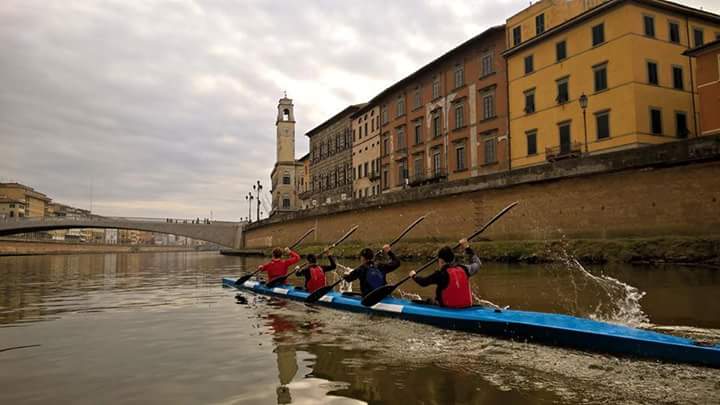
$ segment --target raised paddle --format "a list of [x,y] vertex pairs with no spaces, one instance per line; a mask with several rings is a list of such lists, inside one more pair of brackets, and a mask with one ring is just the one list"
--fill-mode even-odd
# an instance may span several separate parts
[[[342,277],[337,281],[330,285],[320,288],[308,296],[305,301],[307,303],[313,303],[317,301],[322,297],[334,289],[338,285],[343,281]],[[392,241],[389,245],[392,246],[413,229],[414,227],[425,219],[425,216],[421,216],[406,228],[397,238]],[[379,250],[378,254],[381,252]]]
[[[293,275],[299,271],[303,267],[307,264],[307,261],[302,264],[297,266],[296,266],[294,270],[290,273],[283,276],[277,277],[266,284],[267,288],[272,288],[285,282],[289,276]],[[352,235],[358,228],[360,226],[355,225],[339,239],[329,246],[318,255],[319,258],[321,256],[337,246]]]
[[[259,273],[263,269],[258,269],[252,273],[241,277],[236,280],[235,285],[239,285],[243,284],[251,278]],[[311,228],[300,237],[296,242],[292,244],[289,248],[291,250],[296,247],[308,236],[315,231],[315,228]]]
[[[361,301],[362,305],[370,307],[376,304],[389,295],[402,284],[410,279],[410,275],[405,277],[397,283],[385,285],[377,288],[366,295]],[[469,241],[483,232],[491,225],[511,209],[519,203],[516,201],[504,208],[499,212],[482,227],[465,239]],[[414,272],[419,273],[432,265],[437,259],[437,255]],[[457,244],[453,250],[458,248],[461,244]]]

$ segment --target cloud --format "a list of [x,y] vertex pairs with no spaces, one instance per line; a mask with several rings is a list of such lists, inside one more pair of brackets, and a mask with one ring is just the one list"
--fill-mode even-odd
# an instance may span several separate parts
[[307,152],[305,132],[348,105],[364,101],[446,51],[525,7],[526,1],[469,2],[465,1],[415,0],[353,2],[329,0],[286,2],[219,0],[199,1],[78,1],[4,0],[0,9],[0,78],[0,180],[16,180],[30,185],[62,202],[88,208],[92,196],[94,212],[109,215],[175,217],[208,217],[211,210],[216,218],[234,220],[246,214],[245,195],[259,178],[269,191],[269,175],[275,160],[275,118],[277,101],[285,89],[296,105],[297,156]]

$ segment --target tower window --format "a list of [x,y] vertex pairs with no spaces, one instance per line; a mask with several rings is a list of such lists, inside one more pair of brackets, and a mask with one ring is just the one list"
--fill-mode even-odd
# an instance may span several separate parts
[[283,119],[284,121],[288,121],[290,118],[290,113],[289,109],[284,109],[283,112]]

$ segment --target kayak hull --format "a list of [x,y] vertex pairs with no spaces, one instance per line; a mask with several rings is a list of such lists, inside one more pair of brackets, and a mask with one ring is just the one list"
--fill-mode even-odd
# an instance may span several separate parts
[[[330,292],[316,304],[340,310],[394,317],[447,329],[476,333],[518,341],[537,343],[580,350],[678,363],[683,363],[720,368],[720,345],[704,345],[687,338],[567,315],[513,310],[503,310],[484,307],[474,307],[463,309],[450,309],[389,297],[372,307],[364,307],[359,296]],[[303,301],[310,295],[304,289],[288,285],[269,288],[257,281],[249,281],[239,286],[234,285],[236,278],[225,277],[222,285],[265,295]]]

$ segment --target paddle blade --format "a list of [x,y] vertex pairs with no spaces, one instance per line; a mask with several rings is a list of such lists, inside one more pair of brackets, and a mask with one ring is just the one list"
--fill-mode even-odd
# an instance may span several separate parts
[[273,288],[279,285],[280,285],[284,284],[287,279],[289,275],[284,275],[286,276],[281,276],[274,279],[267,283],[266,286],[269,288]]
[[317,301],[332,290],[334,286],[335,285],[331,285],[320,288],[308,296],[305,301],[307,303],[313,303]]
[[252,277],[254,273],[252,274],[250,274],[243,276],[236,280],[235,285],[238,286],[243,284],[247,281]]
[[377,288],[364,297],[361,302],[363,306],[370,307],[378,303],[383,299],[391,294],[396,289],[396,285],[392,284],[388,284]]

